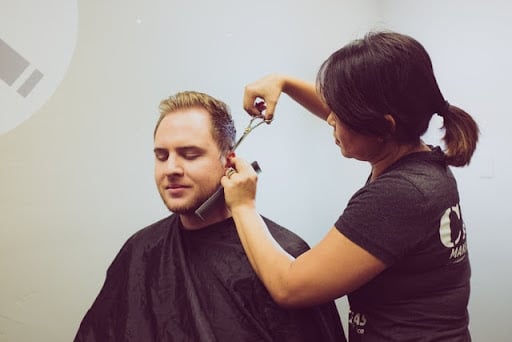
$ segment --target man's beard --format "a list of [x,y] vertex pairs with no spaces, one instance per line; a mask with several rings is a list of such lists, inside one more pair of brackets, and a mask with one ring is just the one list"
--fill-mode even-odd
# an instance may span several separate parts
[[213,193],[212,191],[212,193],[195,198],[192,202],[188,204],[178,205],[170,205],[166,200],[163,194],[161,192],[160,195],[165,205],[168,209],[170,211],[176,214],[185,215],[189,215],[194,214],[195,216],[195,212]]

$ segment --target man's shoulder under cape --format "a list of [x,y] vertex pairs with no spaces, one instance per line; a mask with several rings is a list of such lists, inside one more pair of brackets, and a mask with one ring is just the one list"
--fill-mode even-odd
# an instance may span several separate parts
[[[108,269],[105,282],[98,296],[80,324],[74,341],[233,341],[345,341],[342,326],[334,302],[306,309],[287,309],[279,307],[272,299],[254,272],[247,259],[231,218],[199,230],[190,231],[182,229],[177,215],[172,215],[139,231],[127,240]],[[295,234],[268,219],[264,218],[272,234],[278,243],[293,256],[299,256],[310,247]]]

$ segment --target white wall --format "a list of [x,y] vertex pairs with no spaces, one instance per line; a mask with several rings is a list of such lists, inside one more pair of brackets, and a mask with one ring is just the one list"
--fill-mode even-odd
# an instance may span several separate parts
[[[77,9],[58,6],[59,0],[45,2],[57,12],[66,10],[77,16],[74,46],[73,55],[61,83],[29,119],[0,136],[0,317],[0,341],[70,341],[103,281],[106,269],[124,241],[137,230],[167,214],[153,183],[152,133],[160,100],[173,92],[186,89],[205,91],[230,103],[240,132],[247,121],[240,104],[244,84],[270,71],[282,71],[313,80],[320,63],[335,49],[372,28],[392,28],[417,37],[431,53],[441,87],[449,101],[470,111],[482,126],[482,142],[471,167],[457,171],[470,243],[470,253],[473,265],[473,289],[471,304],[473,340],[505,341],[512,332],[504,311],[511,302],[511,282],[506,261],[511,259],[505,195],[511,191],[507,179],[511,166],[505,151],[507,95],[511,53],[508,47],[512,24],[506,23],[506,2],[431,1],[427,3],[405,1],[263,0],[256,2],[230,0],[204,1],[78,0]],[[314,245],[332,225],[352,193],[364,182],[368,168],[365,164],[341,158],[326,124],[310,117],[284,96],[272,125],[258,128],[237,153],[260,162],[263,169],[260,180],[259,203],[261,212],[298,233]],[[38,25],[32,41],[20,43],[0,25],[0,37],[22,53],[30,54],[33,63],[39,59],[29,50],[49,34],[45,25]],[[42,51],[57,51],[63,39],[46,39]],[[30,20],[13,20],[10,29],[31,26]],[[0,80],[0,97],[14,91]],[[29,96],[42,95],[45,77]],[[33,10],[37,0],[19,0]],[[0,0],[0,8],[9,8],[14,3]],[[340,311],[346,312],[345,302],[340,299]],[[49,80],[53,70],[48,65],[46,76]],[[0,101],[1,116],[7,112]]]

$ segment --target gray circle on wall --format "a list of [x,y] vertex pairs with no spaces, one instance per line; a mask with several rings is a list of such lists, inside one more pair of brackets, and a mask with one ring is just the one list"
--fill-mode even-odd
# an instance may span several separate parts
[[0,135],[12,130],[28,119],[33,114],[51,97],[61,82],[69,66],[76,44],[78,21],[77,0],[20,0],[14,1],[0,0],[0,67]]

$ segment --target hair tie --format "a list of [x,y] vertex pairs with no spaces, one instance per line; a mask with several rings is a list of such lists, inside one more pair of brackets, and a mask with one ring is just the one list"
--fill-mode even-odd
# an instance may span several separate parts
[[450,111],[449,109],[450,107],[450,103],[448,101],[444,101],[443,105],[440,108],[437,112],[438,115],[444,118]]

